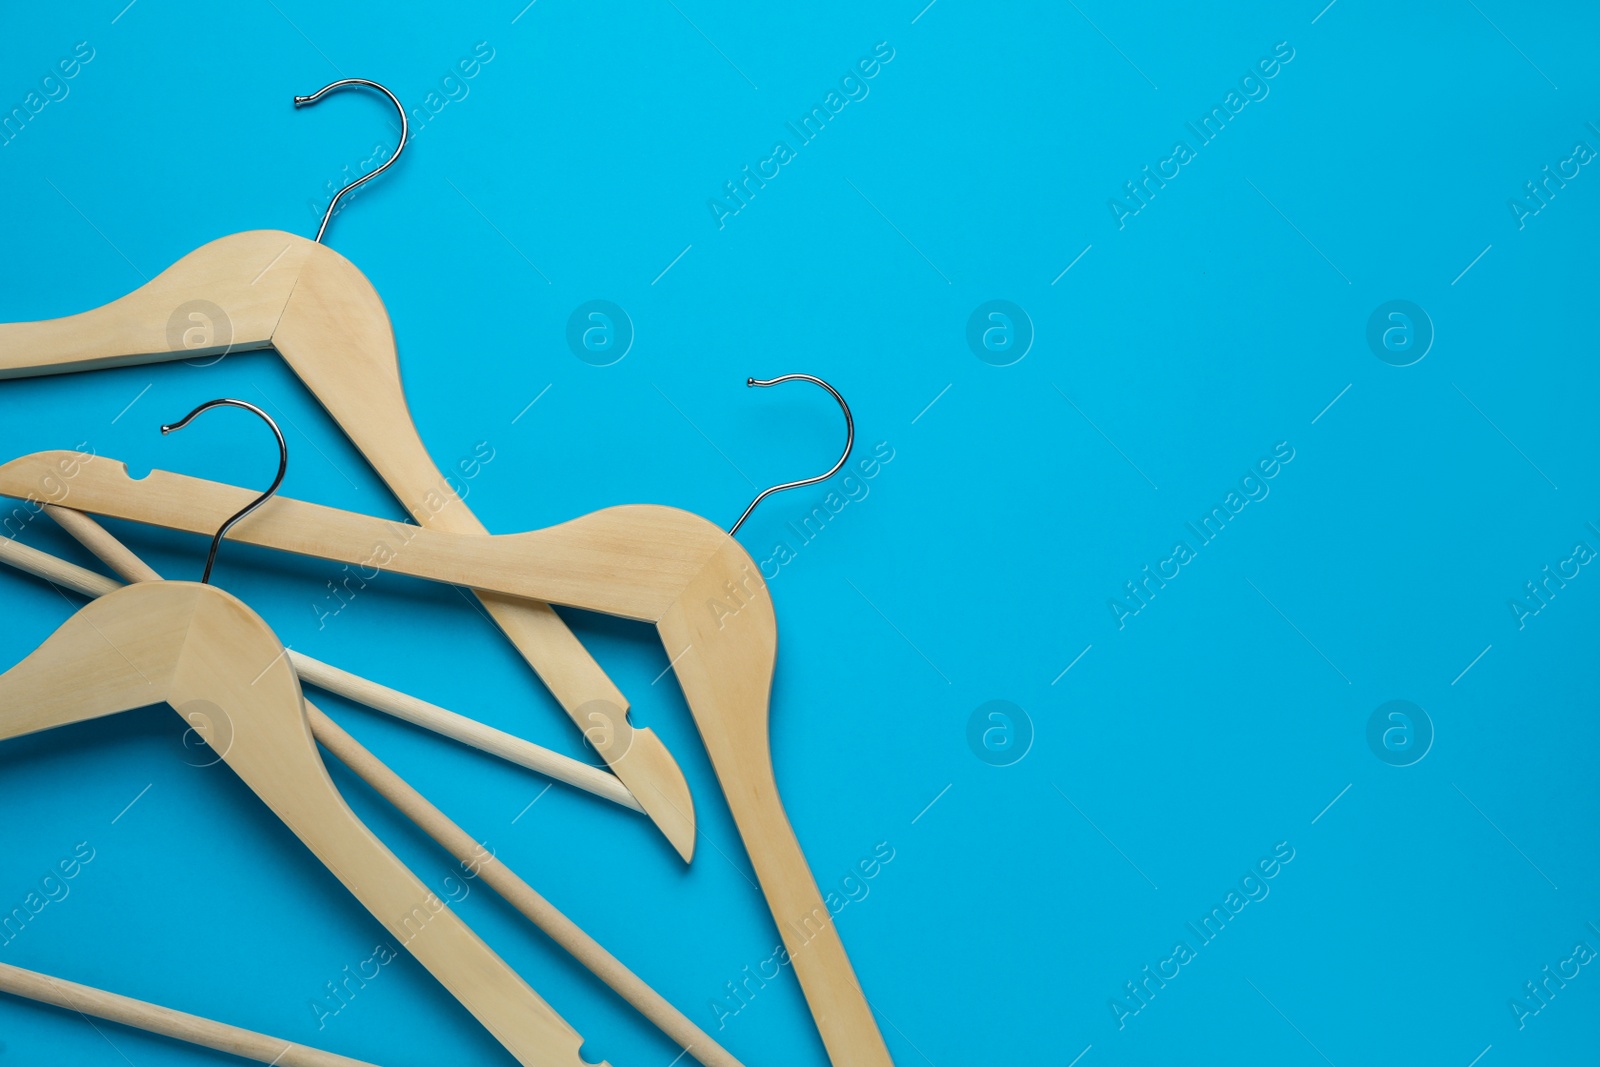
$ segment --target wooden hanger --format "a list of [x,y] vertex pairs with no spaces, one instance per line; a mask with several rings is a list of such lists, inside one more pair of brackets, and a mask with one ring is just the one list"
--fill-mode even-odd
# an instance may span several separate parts
[[[550,938],[592,972],[705,1067],[742,1067],[739,1061],[505,865],[308,700],[304,703],[313,738],[318,742]],[[0,541],[0,560],[92,599],[122,588],[119,582],[42,552],[8,541]],[[128,582],[162,581],[158,574],[87,515],[63,510],[61,517],[73,516],[63,527]]]
[[307,1047],[270,1036],[0,962],[0,992],[136,1028],[190,1044],[281,1067],[374,1067],[369,1063]]
[[206,723],[205,734],[220,756],[347,888],[521,1063],[584,1065],[578,1051],[584,1040],[436,896],[359,820],[336,790],[313,742],[299,685],[273,632],[244,603],[214,586],[185,582],[152,582],[115,591],[82,608],[27,658],[0,677],[0,740],[165,702],[189,723]]
[[[640,505],[609,508],[542,531],[498,536],[459,535],[275,497],[234,528],[229,539],[338,562],[365,562],[399,573],[655,623],[695,719],[833,1064],[882,1067],[892,1064],[884,1042],[779,798],[771,762],[767,712],[777,637],[772,603],[758,567],[735,539],[708,520],[674,508]],[[159,471],[135,482],[122,463],[45,451],[0,466],[0,495],[40,500],[59,496],[74,509],[180,530],[206,534],[250,499],[251,491]],[[75,461],[76,474],[64,484],[59,476]]]
[[[352,263],[325,245],[282,231],[260,230],[223,237],[193,251],[139,289],[100,308],[48,321],[0,324],[0,379],[154,363],[241,351],[274,349],[310,390],[418,524],[459,534],[487,533],[431,459],[412,420],[401,381],[392,324],[374,287]],[[654,731],[630,724],[626,699],[549,605],[480,592],[483,606],[686,862],[692,858],[695,839],[694,805],[681,769]],[[173,318],[190,303],[219,307],[228,330],[208,343],[186,348]],[[386,88],[364,79],[343,79],[295,102],[301,107],[348,85],[384,92],[401,114],[400,147],[383,166],[343,189],[329,206],[318,235],[319,241],[341,198],[392,165],[407,141],[405,110]]]

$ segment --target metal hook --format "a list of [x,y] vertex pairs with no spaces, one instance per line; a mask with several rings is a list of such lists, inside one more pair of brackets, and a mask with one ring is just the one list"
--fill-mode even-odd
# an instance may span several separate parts
[[406,146],[409,128],[405,108],[390,90],[375,81],[358,78],[347,78],[330,83],[310,96],[294,96],[294,107],[299,108],[315,104],[326,95],[347,87],[359,87],[370,88],[383,94],[395,107],[400,116],[401,126],[399,143],[393,154],[383,165],[346,186],[337,193],[330,202],[314,240],[320,243],[341,199],[361,185],[382,173],[396,162]]
[[266,422],[276,437],[280,454],[280,462],[277,474],[272,484],[266,491],[244,508],[227,520],[217,532],[212,541],[201,583],[208,584],[221,543],[229,530],[237,523],[257,509],[277,492],[285,477],[288,459],[286,442],[277,423],[266,412],[252,404],[237,399],[221,398],[204,403],[192,411],[177,423],[164,425],[160,428],[163,436],[182,429],[203,412],[219,406],[234,406],[250,411]]
[[853,419],[849,406],[837,390],[820,378],[806,374],[790,374],[767,380],[747,379],[747,387],[768,387],[791,381],[808,381],[823,388],[836,400],[843,412],[847,428],[847,440],[843,453],[835,464],[826,472],[815,477],[776,485],[764,490],[755,498],[729,530],[729,535],[733,536],[762,500],[774,493],[815,484],[826,480],[838,472],[848,460],[853,449],[854,433]]

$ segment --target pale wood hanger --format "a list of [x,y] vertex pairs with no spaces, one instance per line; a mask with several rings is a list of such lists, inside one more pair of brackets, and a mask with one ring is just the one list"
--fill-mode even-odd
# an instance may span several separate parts
[[189,722],[207,724],[206,736],[221,757],[344,885],[521,1063],[581,1065],[582,1037],[421,882],[353,813],[333,784],[313,742],[299,685],[273,632],[246,604],[214,586],[185,582],[151,582],[114,591],[80,609],[34,652],[0,678],[0,741],[165,702]]
[[[418,524],[459,534],[487,533],[433,462],[412,420],[401,381],[393,328],[379,295],[358,268],[327,246],[283,231],[261,230],[225,236],[193,251],[139,289],[102,307],[54,320],[0,325],[0,379],[146,364],[260,349],[274,349],[310,390]],[[480,592],[479,601],[686,862],[692,858],[695,839],[694,806],[683,773],[661,739],[649,728],[634,728],[628,719],[628,701],[549,605]],[[229,328],[226,341],[186,349],[172,325],[173,317],[194,301],[219,307]],[[344,79],[295,102],[302,107],[345,85],[381,90],[401,112],[401,146],[384,166],[343,189],[326,210],[319,240],[340,198],[391,165],[403,149],[407,131],[405,110],[387,89],[363,79]]]
[[[338,562],[366,562],[394,572],[655,623],[678,678],[830,1056],[836,1065],[879,1067],[891,1064],[886,1047],[779,797],[771,763],[768,708],[777,637],[773,607],[759,568],[738,542],[711,522],[677,509],[643,504],[610,508],[537,532],[492,536],[453,534],[276,497],[234,528],[230,539]],[[43,501],[61,493],[60,464],[78,464],[63,497],[75,509],[189,532],[208,533],[250,498],[250,491],[157,470],[135,482],[122,463],[45,451],[0,466],[0,494]]]
[[281,1067],[375,1067],[367,1062],[311,1048],[252,1031],[0,962],[0,992],[150,1032],[190,1044]]
[[[742,1067],[739,1061],[512,871],[309,701],[304,704],[314,738],[516,909],[706,1067]],[[119,582],[37,550],[9,541],[0,541],[0,560],[89,598],[102,597],[122,587]],[[67,509],[53,509],[65,529],[129,582],[160,581],[160,576],[90,517]]]

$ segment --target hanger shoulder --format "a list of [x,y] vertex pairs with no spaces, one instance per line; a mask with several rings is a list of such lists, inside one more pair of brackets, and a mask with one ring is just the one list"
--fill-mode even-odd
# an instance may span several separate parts
[[312,243],[286,232],[265,230],[230,235],[200,247],[133,292],[103,306],[63,318],[0,325],[0,379],[190,358],[266,347],[295,285]]
[[110,593],[74,614],[40,647],[0,677],[0,739],[6,739],[160,703],[164,698],[189,631],[195,597],[191,590],[180,585],[142,595],[132,595],[125,589]]
[[325,246],[313,245],[301,270],[299,283],[272,332],[272,345],[349,437],[411,515],[429,514],[429,524],[466,533],[486,532],[461,502],[426,450],[413,421],[402,385],[392,324],[380,297],[366,276],[346,258]]
[[[151,582],[120,589],[83,608],[30,657],[0,678],[0,736],[9,736],[164,701],[197,727],[220,756],[391,933],[522,1063],[585,1067],[578,1053],[583,1039],[394,855],[353,813],[332,783],[313,741],[299,684],[283,648],[266,624],[240,601],[215,587],[181,582]],[[62,684],[74,674],[89,681]]]

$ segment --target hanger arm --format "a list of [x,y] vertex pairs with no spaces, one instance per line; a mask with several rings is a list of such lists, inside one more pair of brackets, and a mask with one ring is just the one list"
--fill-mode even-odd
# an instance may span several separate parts
[[0,677],[0,740],[165,701],[188,721],[205,724],[207,739],[236,773],[357,898],[522,1064],[582,1066],[580,1036],[362,824],[337,792],[315,748],[298,685],[280,644],[263,621],[235,598],[213,587],[180,581],[135,585],[109,594],[81,609],[35,652]]
[[327,716],[308,704],[312,727],[318,741],[453,856],[477,872],[487,885],[705,1067],[742,1067],[741,1063],[582,929],[492,854],[485,854],[477,842]]
[[[611,508],[544,530],[510,535],[457,535],[277,496],[231,528],[227,540],[368,568],[377,568],[515,597],[524,597],[651,622],[657,621],[720,545],[731,540],[723,530],[696,516],[674,508],[640,505]],[[129,477],[125,464],[103,458],[84,459],[72,452],[39,452],[0,465],[0,495],[47,501],[76,510],[209,536],[223,521],[260,495],[246,489],[158,470],[137,481]],[[61,472],[75,470],[65,482]]]
[[737,541],[727,540],[714,559],[690,583],[657,625],[675,670],[829,1056],[835,1067],[894,1067],[828,907],[818,887],[781,801],[771,760],[769,704],[777,637],[771,601],[764,586],[744,590],[745,598],[731,615],[705,610],[707,604],[729,602],[728,576],[747,573],[751,560]]
[[281,1067],[374,1067],[369,1063],[299,1045],[285,1040],[7,964],[0,964],[0,992],[143,1030],[194,1045]]
[[0,324],[0,379],[194,358],[226,352],[267,348],[294,287],[306,254],[293,235],[274,231],[254,231],[202,246],[136,291],[98,308],[53,320]]

